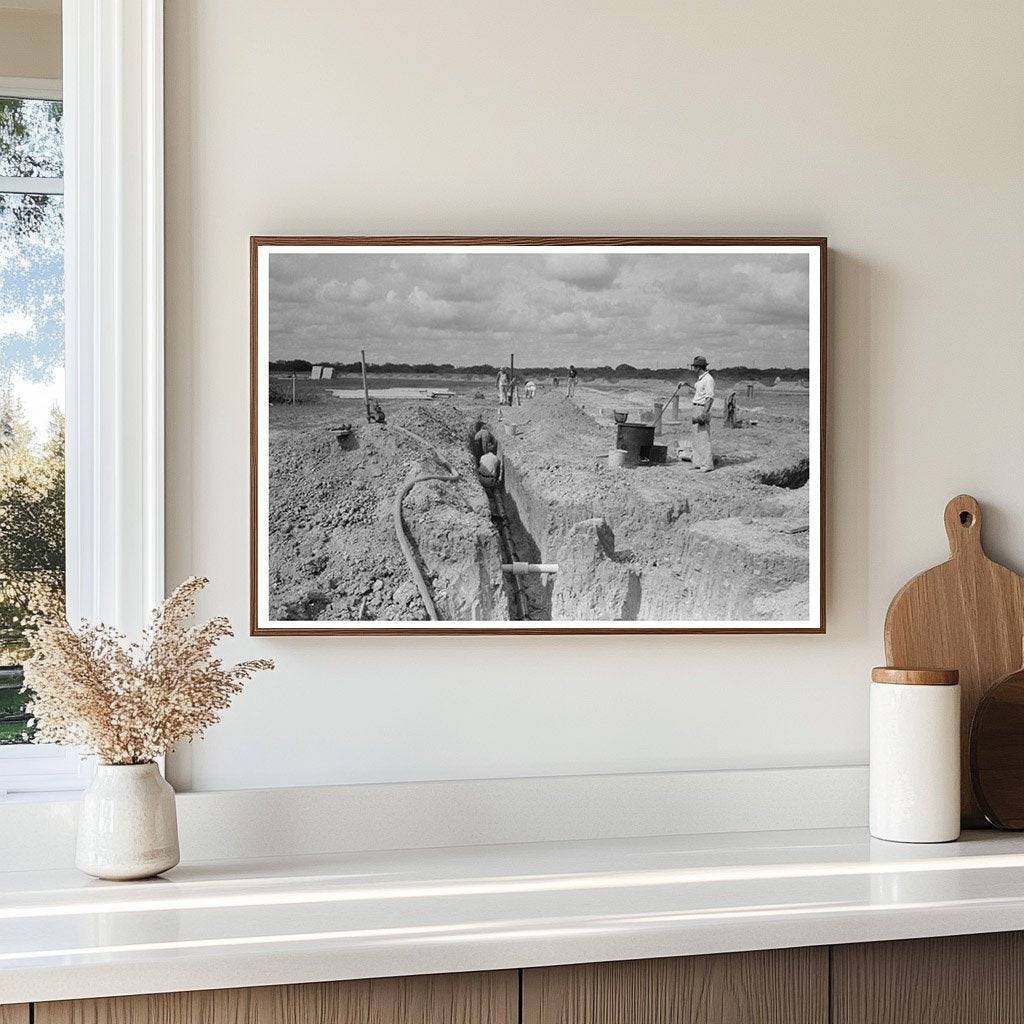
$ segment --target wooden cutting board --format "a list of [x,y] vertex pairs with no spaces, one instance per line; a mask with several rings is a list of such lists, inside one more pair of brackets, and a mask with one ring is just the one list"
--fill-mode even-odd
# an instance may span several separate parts
[[982,511],[975,498],[961,494],[947,503],[944,518],[951,559],[914,577],[896,593],[886,614],[884,636],[887,665],[903,668],[958,668],[962,695],[961,750],[961,816],[965,827],[983,827],[986,822],[972,791],[969,752],[970,729],[978,703],[990,686],[1020,667],[1021,640],[1024,635],[1024,578],[987,558],[982,547]]
[[988,822],[999,828],[1018,830],[1024,829],[1024,667],[991,686],[979,703],[971,728],[970,762],[973,792]]

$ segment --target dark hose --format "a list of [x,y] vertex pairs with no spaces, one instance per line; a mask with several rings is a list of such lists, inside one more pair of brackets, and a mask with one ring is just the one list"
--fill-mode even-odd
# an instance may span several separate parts
[[453,470],[428,441],[404,427],[393,425],[394,429],[414,439],[430,450],[437,461],[447,470],[446,474],[432,473],[420,475],[405,484],[397,496],[393,512],[396,535],[430,619],[437,622],[440,618],[436,606],[426,580],[419,565],[405,525],[402,505],[405,498],[416,484],[434,480],[442,482],[454,482],[461,479],[461,475]]

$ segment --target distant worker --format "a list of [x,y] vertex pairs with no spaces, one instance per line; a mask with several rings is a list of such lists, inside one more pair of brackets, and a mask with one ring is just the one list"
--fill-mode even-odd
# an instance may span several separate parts
[[531,379],[526,382],[525,387],[525,394],[527,399],[534,399],[536,392],[536,383]]
[[518,376],[514,372],[510,372],[508,390],[508,405],[511,407],[514,403],[521,406],[522,402],[521,393]]
[[373,401],[373,407],[368,417],[369,422],[374,422],[384,424],[386,421],[385,413],[378,400]]
[[495,451],[488,451],[481,456],[478,466],[478,475],[483,486],[487,488],[494,488],[502,479],[502,463]]
[[500,405],[508,404],[508,397],[510,381],[510,376],[508,368],[502,367],[498,374],[497,379],[498,400]]
[[577,383],[577,372],[574,366],[570,364],[568,371],[568,386],[567,397],[572,398],[575,392]]
[[724,426],[731,428],[736,428],[740,425],[736,413],[737,392],[734,389],[729,395],[726,401],[724,420]]
[[691,368],[697,373],[696,384],[681,381],[681,385],[693,390],[692,403],[693,443],[691,468],[709,472],[714,468],[714,463],[711,442],[711,429],[710,416],[715,394],[715,382],[708,370],[708,363],[705,357],[699,355],[694,357]]

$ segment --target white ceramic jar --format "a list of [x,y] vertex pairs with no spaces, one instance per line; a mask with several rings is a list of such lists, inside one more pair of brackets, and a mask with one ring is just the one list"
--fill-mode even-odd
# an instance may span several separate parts
[[161,774],[156,763],[137,765],[98,765],[92,783],[81,798],[76,857],[76,865],[82,871],[100,879],[127,880],[151,877],[175,866],[180,861],[174,791]]
[[960,691],[957,671],[875,668],[872,673],[870,704],[870,833],[874,838],[907,843],[935,843],[956,840],[960,833]]

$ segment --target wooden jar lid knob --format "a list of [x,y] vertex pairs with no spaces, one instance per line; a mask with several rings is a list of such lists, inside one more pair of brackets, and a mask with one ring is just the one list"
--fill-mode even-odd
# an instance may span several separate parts
[[959,671],[954,669],[907,669],[888,667],[874,667],[870,677],[876,683],[914,685],[957,685],[959,681]]

